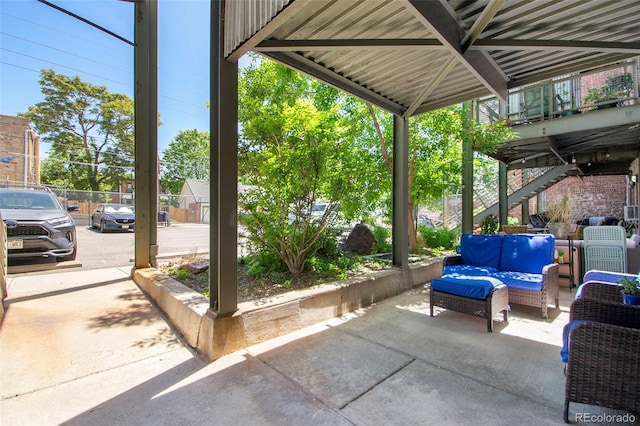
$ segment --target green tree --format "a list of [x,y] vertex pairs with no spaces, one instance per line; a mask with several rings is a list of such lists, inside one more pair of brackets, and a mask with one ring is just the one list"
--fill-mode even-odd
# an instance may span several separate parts
[[192,130],[180,131],[164,152],[161,164],[162,166],[161,188],[175,194],[179,193],[182,187],[184,180],[189,178],[209,181],[210,165],[210,159],[209,155],[210,147],[210,137],[208,132],[204,132],[193,129]]
[[[249,240],[256,246],[280,257],[294,276],[304,271],[306,260],[318,250],[322,236],[330,227],[335,216],[330,213],[339,204],[350,214],[357,210],[348,196],[359,192],[357,174],[361,170],[355,166],[361,159],[348,139],[345,119],[341,116],[339,105],[341,96],[337,91],[274,62],[264,61],[258,65],[243,69],[240,80],[240,104],[239,117],[242,132],[239,144],[239,172],[242,182],[250,187],[239,196],[239,204],[241,209],[240,222],[246,227]],[[318,200],[326,201],[330,207],[322,217],[311,217],[312,205]]]
[[[133,102],[127,95],[110,93],[106,87],[83,82],[79,77],[69,77],[50,70],[41,70],[39,82],[45,100],[28,108],[28,111],[19,115],[30,119],[43,141],[51,143],[50,156],[56,162],[43,168],[47,171],[43,175],[43,183],[58,183],[62,181],[68,186],[76,189],[97,191],[116,188],[119,182],[132,173],[134,146],[134,135]],[[65,163],[61,168],[60,160]]]
[[[511,133],[504,123],[486,125],[473,121],[469,127],[463,126],[461,106],[451,106],[422,114],[409,119],[409,149],[408,182],[409,195],[408,206],[409,240],[411,253],[417,251],[417,227],[414,221],[414,208],[426,205],[431,201],[442,197],[445,191],[457,192],[461,184],[461,168],[462,140],[470,140],[475,150],[484,153],[490,152],[510,137]],[[389,174],[392,174],[392,155],[390,148],[392,117],[368,105],[369,114],[378,137],[377,141],[380,146],[384,164]]]

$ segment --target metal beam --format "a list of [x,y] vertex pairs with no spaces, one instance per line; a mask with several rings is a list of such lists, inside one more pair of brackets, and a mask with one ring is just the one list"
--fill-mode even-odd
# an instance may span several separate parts
[[567,164],[567,162],[562,156],[559,152],[558,144],[557,143],[557,139],[553,136],[549,136],[547,137],[548,145],[550,150],[563,164]]
[[391,49],[395,51],[423,49],[428,51],[437,50],[448,50],[438,39],[355,39],[307,40],[279,40],[269,39],[262,42],[253,48],[252,50],[256,52],[310,51],[327,51],[356,50],[361,51],[370,50]]
[[[439,39],[357,39],[295,40],[282,40],[268,39],[249,49],[258,52],[297,51],[306,51],[311,50],[315,51],[364,50],[375,50],[388,48],[395,50],[414,50],[418,48],[430,51],[437,50],[449,50]],[[591,42],[570,40],[535,40],[477,39],[464,50],[493,51],[499,50],[510,51],[565,51],[572,52],[579,51],[599,53],[609,53],[640,54],[640,43],[628,42],[607,42],[595,41]],[[471,32],[462,41],[463,46],[468,45]]]
[[417,109],[421,104],[437,87],[440,83],[447,75],[456,64],[455,58],[451,57],[448,61],[443,64],[436,74],[435,78],[427,85],[420,95],[416,98],[403,115],[404,118],[410,117]]
[[584,132],[592,129],[594,130],[616,126],[629,125],[629,126],[640,123],[640,105],[631,105],[618,108],[612,108],[564,117],[562,119],[542,121],[521,126],[514,127],[518,134],[516,140],[522,140],[553,136],[576,132]]
[[[234,62],[238,61],[240,57],[252,50],[256,46],[280,28],[281,26],[300,13],[313,2],[310,0],[296,0],[288,3],[284,9],[282,10],[257,32],[247,40],[242,43],[236,50],[229,55],[228,60]],[[216,2],[212,2],[211,7],[215,6]],[[224,20],[224,15],[222,17]]]
[[150,266],[156,266],[157,244],[158,149],[157,126],[158,128],[157,49],[158,7],[157,0],[141,0],[135,2],[134,36],[135,40],[134,57],[134,75],[135,83],[134,106],[135,128],[135,201],[136,218],[134,239],[135,251],[135,268],[146,268]]
[[615,42],[593,41],[561,40],[524,40],[520,39],[516,40],[512,39],[478,39],[468,48],[472,50],[495,51],[495,50],[514,51],[564,51],[573,52],[578,51],[600,53],[619,53],[640,55],[640,43],[636,42]]
[[211,13],[211,38],[210,97],[211,101],[210,118],[211,131],[210,152],[210,271],[209,276],[210,298],[210,309],[216,312],[218,317],[231,315],[237,311],[237,189],[238,185],[237,166],[238,136],[237,132],[238,112],[238,64],[224,59],[224,29],[223,16],[225,1],[212,2]]
[[493,93],[504,102],[507,102],[507,79],[500,67],[487,55],[483,52],[469,50],[465,51],[462,45],[466,32],[462,27],[462,23],[453,17],[457,16],[445,0],[436,1],[400,0],[410,12],[449,49],[450,53]]
[[408,236],[408,202],[409,198],[408,185],[408,120],[394,114],[393,161],[392,184],[392,262],[394,266],[408,267],[408,247],[409,243]]
[[498,12],[506,0],[491,0],[485,7],[475,21],[470,29],[462,40],[461,44],[463,51],[466,51],[469,47],[473,45],[480,35]]
[[[468,138],[463,138],[462,145],[462,218],[461,229],[463,234],[469,234],[473,232],[473,181],[473,149],[471,140]],[[466,131],[471,128],[472,110],[471,102],[464,102],[462,114],[463,127]]]
[[508,192],[507,171],[506,164],[502,162],[499,162],[499,171],[498,175],[499,191],[499,199],[498,203],[499,207],[499,212],[498,216],[501,229],[505,225],[509,225],[507,220],[509,207],[508,202]]
[[363,86],[322,66],[303,56],[292,52],[271,52],[264,55],[283,64],[298,70],[322,81],[330,85],[353,95],[367,102],[369,102],[396,115],[402,115],[406,108]]
[[465,102],[471,99],[477,99],[492,94],[483,86],[479,86],[479,88],[474,90],[469,90],[461,94],[453,96],[449,96],[425,102],[416,109],[413,115],[419,115],[425,112],[432,111],[441,108]]

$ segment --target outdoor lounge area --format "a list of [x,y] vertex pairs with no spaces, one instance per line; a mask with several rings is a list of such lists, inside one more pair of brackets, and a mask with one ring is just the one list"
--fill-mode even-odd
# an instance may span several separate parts
[[[396,424],[496,425],[638,422],[638,366],[624,349],[603,355],[628,369],[611,375],[605,389],[590,379],[586,391],[574,385],[604,364],[602,356],[584,356],[594,341],[618,349],[617,334],[635,352],[638,332],[615,316],[614,325],[578,325],[566,375],[560,354],[565,324],[579,317],[577,305],[610,306],[605,302],[575,302],[576,288],[560,286],[547,249],[529,270],[529,251],[503,269],[503,260],[514,253],[500,249],[499,267],[461,255],[459,265],[496,268],[478,279],[482,295],[466,306],[470,295],[441,296],[462,278],[451,279],[435,290],[432,284],[443,276],[443,266],[409,264],[409,120],[416,115],[461,102],[469,117],[475,101],[494,95],[495,111],[507,113],[510,92],[563,75],[574,75],[629,60],[638,63],[640,2],[485,1],[481,2],[397,0],[379,1],[280,0],[212,2],[210,49],[210,200],[210,299],[174,283],[157,270],[158,118],[158,6],[156,1],[142,0],[132,3],[136,9],[134,50],[136,227],[134,267],[55,274],[47,281],[36,275],[11,277],[2,334],[2,423],[7,424],[275,424],[361,425]],[[318,79],[388,113],[394,128],[389,143],[391,157],[392,268],[359,284],[340,283],[251,305],[237,303],[238,60],[253,51]],[[499,202],[493,207],[504,226],[513,200],[532,196],[507,192],[507,168],[547,168],[546,187],[559,177],[621,172],[636,179],[626,198],[638,208],[640,112],[637,71],[622,106],[557,117],[556,121],[532,120],[531,102],[516,116],[519,136],[497,151]],[[474,223],[473,142],[465,138],[462,144],[462,232],[471,235]],[[516,288],[532,273],[535,289]],[[544,94],[537,116],[553,118],[543,110]],[[631,310],[613,304],[623,317]],[[602,318],[585,314],[590,322],[600,323]],[[613,403],[601,404],[600,391]],[[607,326],[624,328],[621,334]]]

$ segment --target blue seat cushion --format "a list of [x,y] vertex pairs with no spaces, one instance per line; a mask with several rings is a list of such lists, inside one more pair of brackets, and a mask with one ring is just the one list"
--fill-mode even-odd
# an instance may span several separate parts
[[580,324],[590,322],[585,320],[572,320],[564,326],[563,331],[563,345],[560,352],[562,362],[567,364],[568,360],[569,344],[569,339],[571,330]]
[[487,276],[498,271],[497,269],[487,266],[456,265],[450,265],[443,268],[444,275],[456,274],[460,275],[473,276]]
[[510,288],[526,290],[540,291],[542,288],[542,282],[543,278],[542,274],[527,273],[506,271],[500,271],[490,275],[490,277],[497,279],[506,285]]
[[458,275],[446,275],[432,280],[431,287],[434,290],[464,297],[483,300],[486,299],[496,286],[502,285],[501,281],[497,279],[489,277],[470,276]]
[[483,235],[463,234],[461,237],[460,251],[461,257],[461,263],[465,265],[489,267],[500,270],[500,257],[503,235]]
[[553,235],[547,234],[534,235],[526,234],[508,234],[504,236],[502,244],[502,252],[500,260],[500,270],[539,274],[541,273],[544,266],[553,263],[555,246],[555,239]]

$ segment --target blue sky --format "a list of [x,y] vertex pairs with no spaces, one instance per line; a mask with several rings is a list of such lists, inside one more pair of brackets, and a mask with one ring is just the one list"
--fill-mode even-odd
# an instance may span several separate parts
[[[107,86],[112,93],[124,93],[133,99],[133,47],[76,19],[34,0],[2,0],[0,4],[0,114],[14,115],[43,100],[38,82],[40,68],[51,68],[60,73],[78,77],[89,83]],[[163,124],[159,129],[159,148],[161,153],[181,130],[195,129],[209,131],[209,122],[206,104],[209,98],[209,0],[160,0],[159,5],[159,56],[158,60],[159,84],[159,110]],[[54,4],[83,17],[133,42],[134,3],[115,0],[49,0]],[[43,143],[40,151],[47,152],[48,146]]]

